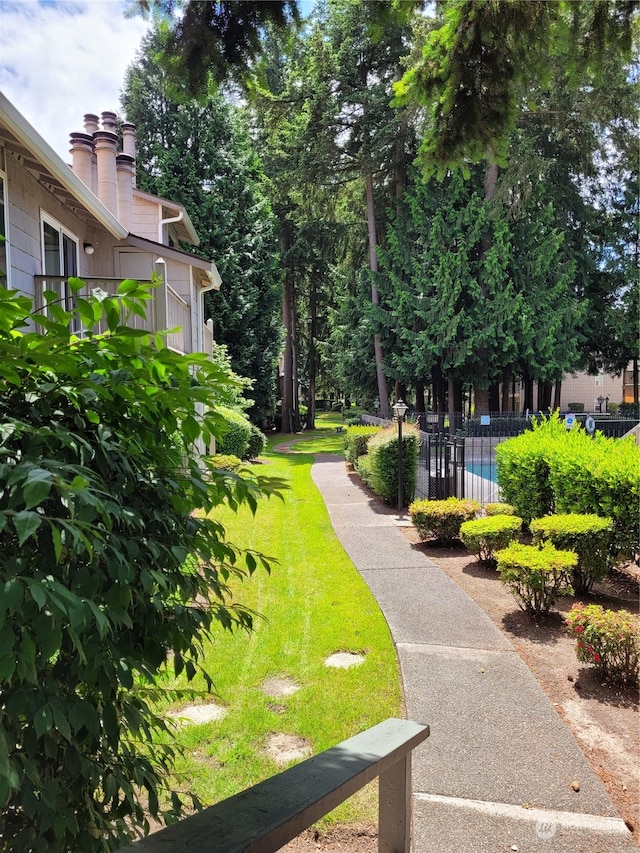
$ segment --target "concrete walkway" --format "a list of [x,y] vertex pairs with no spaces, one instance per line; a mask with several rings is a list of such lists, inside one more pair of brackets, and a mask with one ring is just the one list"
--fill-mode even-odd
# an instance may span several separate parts
[[[430,725],[431,737],[415,751],[413,761],[413,853],[614,853],[638,849],[568,728],[504,634],[466,594],[406,539],[397,527],[408,519],[372,500],[357,478],[348,474],[342,456],[317,455],[311,474],[325,501],[336,534],[376,598],[390,628],[400,661],[407,718]],[[572,782],[579,781],[579,792],[572,789]]]

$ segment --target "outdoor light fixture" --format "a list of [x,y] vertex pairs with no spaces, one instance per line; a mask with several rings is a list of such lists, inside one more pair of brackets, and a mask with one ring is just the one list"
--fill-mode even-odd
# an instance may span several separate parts
[[86,255],[93,255],[95,250],[93,245],[92,244],[88,242],[84,242],[83,245],[83,249]]
[[403,451],[402,428],[402,423],[408,407],[402,400],[398,400],[393,406],[393,410],[397,418],[398,426],[398,511],[401,512],[403,507]]

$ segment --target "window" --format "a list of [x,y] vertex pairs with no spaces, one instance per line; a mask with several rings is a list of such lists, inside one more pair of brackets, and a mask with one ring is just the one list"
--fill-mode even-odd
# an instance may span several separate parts
[[598,387],[602,387],[604,384],[604,372],[602,371],[597,375],[595,377],[595,386]]
[[[9,265],[8,230],[8,206],[6,196],[6,182],[4,174],[0,171],[0,236],[5,239],[0,239],[0,285],[8,286],[10,271]],[[0,149],[0,157],[2,153],[3,149]],[[2,160],[0,159],[0,168],[2,165]]]
[[42,214],[42,223],[43,271],[47,277],[52,276],[51,280],[47,280],[44,285],[45,290],[54,291],[58,294],[61,306],[66,310],[70,310],[74,303],[65,281],[60,279],[78,275],[78,239],[47,215]]

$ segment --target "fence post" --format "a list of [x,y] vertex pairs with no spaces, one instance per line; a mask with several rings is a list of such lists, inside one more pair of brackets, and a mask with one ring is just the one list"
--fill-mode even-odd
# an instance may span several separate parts
[[379,776],[379,815],[378,838],[378,853],[410,853],[411,825],[411,752],[408,752],[387,770]]

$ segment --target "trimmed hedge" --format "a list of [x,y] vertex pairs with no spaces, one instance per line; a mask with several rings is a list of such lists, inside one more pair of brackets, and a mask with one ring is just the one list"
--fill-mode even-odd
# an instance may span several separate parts
[[501,443],[496,449],[498,483],[504,500],[512,504],[528,526],[532,518],[561,513],[595,514],[612,520],[613,528],[611,558],[629,559],[640,552],[638,540],[638,507],[640,503],[640,449],[633,439],[608,438],[597,432],[592,438],[579,426],[568,431],[557,415],[535,422],[533,431]]
[[517,514],[528,525],[532,518],[544,516],[552,513],[554,509],[554,498],[549,475],[549,457],[553,446],[565,436],[566,428],[556,414],[551,419],[532,420],[532,429],[499,444],[496,448],[497,477],[502,499],[514,506]]
[[209,457],[209,464],[218,470],[226,470],[235,473],[242,467],[242,460],[235,456],[224,454],[216,454],[216,455]]
[[264,450],[266,446],[267,440],[266,436],[256,425],[249,423],[251,432],[246,453],[246,459],[257,459]]
[[609,554],[611,545],[612,521],[592,514],[562,514],[531,520],[530,529],[533,534],[534,544],[549,541],[557,548],[573,551],[578,555],[578,562],[572,573],[572,586],[576,594],[588,592],[594,584],[602,580],[610,568]]
[[541,547],[514,543],[497,553],[497,567],[502,582],[508,586],[521,609],[536,616],[547,614],[555,601],[570,590],[569,576],[578,561],[575,552],[558,550],[552,544],[546,544]]
[[523,519],[512,515],[496,515],[491,517],[476,519],[464,522],[460,527],[460,536],[467,550],[478,557],[478,561],[484,565],[496,565],[495,552],[505,548],[514,540],[521,529]]
[[347,427],[344,440],[345,452],[346,461],[355,465],[358,458],[366,454],[368,449],[368,444],[373,435],[377,434],[381,428],[376,426],[353,425]]
[[[368,464],[371,477],[370,487],[381,497],[388,502],[397,502],[398,494],[398,441],[397,428],[393,426],[379,430],[368,442]],[[414,498],[417,476],[417,463],[419,443],[419,432],[413,425],[405,424],[403,431],[403,505],[405,506]]]
[[422,542],[432,537],[444,544],[451,544],[459,538],[461,525],[465,522],[474,519],[481,506],[475,501],[458,499],[453,497],[445,500],[424,500],[414,501],[409,507],[409,512]]
[[507,503],[499,502],[497,503],[488,503],[484,505],[485,514],[490,517],[497,516],[516,516],[515,506]]
[[575,650],[579,661],[592,664],[602,671],[609,680],[637,683],[640,673],[640,626],[632,614],[625,610],[615,611],[605,610],[599,605],[584,605],[577,602],[565,619],[569,635],[577,640]]
[[236,456],[241,459],[246,458],[252,433],[251,429],[251,425],[246,416],[235,410],[221,406],[216,408],[224,418],[226,422],[226,429],[222,437],[216,444],[216,453]]

